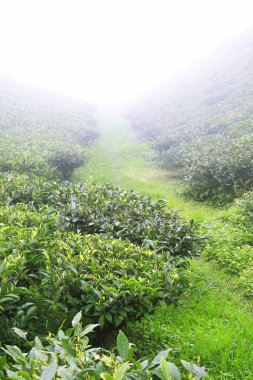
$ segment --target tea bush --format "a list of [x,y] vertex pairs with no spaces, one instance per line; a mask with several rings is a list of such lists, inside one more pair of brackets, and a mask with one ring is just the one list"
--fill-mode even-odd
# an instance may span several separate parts
[[28,204],[33,203],[37,208],[43,205],[52,206],[60,216],[63,226],[69,230],[80,231],[86,234],[100,233],[110,237],[128,240],[134,244],[159,251],[166,251],[170,255],[185,257],[189,257],[198,252],[198,244],[201,240],[197,233],[197,225],[192,221],[182,220],[176,212],[165,210],[166,203],[162,201],[154,202],[148,197],[137,194],[131,191],[125,191],[106,185],[87,181],[75,184],[68,182],[64,184],[56,181],[48,181],[42,178],[31,176],[18,176],[10,174],[0,177],[0,189],[2,188],[0,198],[1,202],[9,204],[23,203]]
[[0,172],[14,172],[18,174],[27,173],[45,177],[49,179],[58,178],[69,179],[74,170],[85,164],[88,156],[88,150],[79,145],[62,141],[55,141],[54,144],[48,141],[40,146],[37,140],[25,141],[15,141],[10,137],[9,144],[0,142],[0,154],[1,158],[0,167]]
[[52,166],[57,168],[60,172],[64,180],[65,179],[69,179],[73,171],[86,163],[87,155],[85,150],[79,146],[74,144],[68,145],[65,143],[59,143],[50,147],[48,154],[48,161]]
[[22,141],[16,142],[12,141],[12,138],[8,139],[0,140],[0,172],[14,172],[19,174],[32,173],[39,176],[43,175],[47,178],[51,179],[55,177],[57,173],[55,169],[48,161],[44,155],[39,149],[34,146],[27,146],[27,142],[22,143]]
[[0,318],[1,341],[12,342],[13,336],[10,332],[10,327],[28,329],[31,336],[44,333],[48,327],[55,331],[57,321],[70,318],[78,309],[82,310],[87,319],[105,326],[117,326],[128,319],[134,319],[152,312],[159,301],[175,302],[190,290],[192,285],[187,258],[197,253],[199,244],[202,240],[197,233],[197,226],[192,222],[181,220],[176,212],[166,212],[164,201],[152,202],[150,198],[93,182],[75,183],[55,181],[31,175],[9,173],[0,176],[0,246],[2,263],[0,270]]
[[252,155],[253,147],[253,133],[252,110],[253,95],[251,90],[253,74],[252,66],[253,56],[251,49],[252,43],[252,33],[248,32],[241,39],[233,42],[233,48],[224,46],[220,51],[198,65],[192,66],[189,72],[170,81],[138,104],[129,107],[127,114],[134,130],[140,138],[144,139],[154,148],[158,161],[170,171],[177,171],[182,178],[186,175],[190,188],[188,194],[198,200],[205,200],[223,203],[229,202],[243,193],[253,188],[253,159]]
[[[87,335],[95,330],[97,325],[89,325],[83,328],[81,321],[82,315],[80,312],[72,319],[72,327],[65,332],[60,328],[55,336],[51,334],[43,341],[37,336],[33,342],[29,342],[29,346],[32,346],[28,353],[24,353],[16,346],[12,346],[8,345],[2,348],[3,353],[0,357],[0,379],[25,379],[29,380],[41,379],[52,380],[56,378],[64,380],[70,379],[105,380],[150,379],[173,380],[180,380],[182,375],[185,379],[186,372],[191,375],[192,379],[198,380],[209,376],[204,367],[200,367],[193,363],[181,361],[184,373],[175,364],[168,361],[170,349],[160,352],[152,361],[148,360],[138,361],[134,358],[134,347],[129,343],[127,338],[124,333],[120,331],[117,338],[117,348],[111,351],[107,351],[101,348],[94,348],[89,345],[89,339]],[[26,332],[16,328],[14,330],[18,340],[26,340]]]
[[37,206],[37,209],[44,205],[52,203],[53,205],[53,198],[55,197],[55,193],[60,190],[60,182],[54,181],[53,180],[49,181],[43,177],[41,177],[34,175],[10,173],[0,175],[0,199],[2,204],[10,205],[22,204],[33,205]]
[[[139,247],[127,241],[110,239],[106,239],[105,235],[82,235],[73,231],[65,232],[58,213],[54,209],[45,207],[36,212],[34,205],[17,204],[16,206],[7,206],[0,214],[0,238],[1,258],[2,262],[0,268],[0,308],[1,320],[0,324],[1,334],[0,341],[13,340],[9,329],[13,326],[26,329],[33,335],[39,332],[43,334],[48,326],[55,330],[55,321],[69,318],[77,310],[81,308],[85,316],[90,320],[104,326],[110,325],[116,327],[124,321],[149,314],[160,301],[175,302],[190,290],[193,285],[187,266],[187,261],[175,256],[171,256],[166,250],[158,249],[151,250],[146,247]],[[18,218],[22,212],[22,218]]]
[[247,265],[247,269],[242,270],[238,279],[238,286],[243,292],[246,297],[252,298],[253,296],[253,261],[252,259],[253,251],[251,248],[251,259],[248,266]]
[[68,183],[63,189],[61,193],[56,195],[57,203],[65,204],[65,209],[60,213],[63,219],[64,225],[71,229],[85,233],[97,233],[116,238],[120,237],[142,247],[152,249],[158,252],[162,251],[166,251],[168,255],[184,257],[189,257],[198,251],[198,244],[201,240],[197,233],[197,226],[193,220],[189,221],[181,219],[177,212],[165,210],[166,202],[162,201],[154,202],[149,197],[138,194],[131,191],[125,191],[106,185],[93,182],[85,182],[73,185]]
[[221,203],[232,200],[253,187],[253,139],[249,138],[236,139],[226,138],[220,136],[216,138],[202,140],[194,145],[192,149],[187,151],[187,159],[185,164],[187,172],[187,179],[189,186],[188,193],[192,195],[195,199],[202,201],[208,199]]
[[177,268],[174,262],[164,254],[158,254],[146,249],[142,249],[120,239],[116,240],[102,240],[100,236],[83,236],[71,233],[64,238],[61,234],[50,246],[50,260],[41,274],[43,279],[43,288],[39,291],[42,295],[46,289],[43,299],[47,300],[51,293],[56,294],[61,289],[57,302],[69,309],[75,310],[81,308],[84,315],[99,323],[102,328],[106,324],[110,324],[116,327],[127,320],[150,314],[159,301],[174,302],[186,292],[190,290],[191,284],[188,272],[182,268]]

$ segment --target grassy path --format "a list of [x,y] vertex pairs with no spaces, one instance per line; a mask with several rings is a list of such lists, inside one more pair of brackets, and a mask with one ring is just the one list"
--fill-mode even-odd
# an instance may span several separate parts
[[76,174],[77,178],[81,179],[89,176],[99,181],[109,183],[128,189],[133,189],[139,192],[150,196],[154,199],[168,199],[168,208],[179,209],[183,209],[182,213],[185,217],[200,220],[205,220],[216,211],[210,207],[201,206],[193,202],[185,202],[178,194],[180,187],[179,182],[166,180],[168,173],[154,166],[149,160],[152,156],[152,152],[146,144],[138,142],[132,131],[130,131],[127,122],[123,119],[117,118],[115,119],[109,116],[108,119],[100,121],[100,136],[95,145],[92,158],[85,167]]
[[[127,332],[132,342],[137,343],[141,354],[148,355],[168,347],[173,347],[172,357],[176,361],[182,358],[189,360],[198,360],[201,364],[206,366],[212,375],[212,379],[233,379],[240,380],[253,379],[253,305],[247,303],[239,293],[234,290],[233,279],[219,270],[215,266],[201,259],[192,261],[193,273],[201,279],[196,295],[185,301],[179,306],[165,305],[158,307],[149,320],[144,320],[132,323],[127,328]],[[208,207],[184,200],[180,195],[181,186],[179,182],[167,179],[169,174],[153,165],[149,160],[152,153],[146,144],[138,142],[124,119],[110,117],[101,119],[101,134],[95,145],[93,155],[87,166],[76,173],[76,178],[80,179],[89,177],[124,188],[131,189],[150,196],[154,199],[162,198],[168,200],[168,207],[178,210],[182,208],[181,215],[187,218],[192,218],[206,224],[210,223],[219,211],[214,208]]]

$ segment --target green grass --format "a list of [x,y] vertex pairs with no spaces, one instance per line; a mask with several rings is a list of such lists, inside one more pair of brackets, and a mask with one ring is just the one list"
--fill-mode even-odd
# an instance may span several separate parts
[[109,117],[108,120],[104,120],[100,122],[100,137],[95,144],[93,151],[93,155],[86,166],[75,173],[75,180],[91,177],[96,180],[107,183],[127,189],[134,190],[140,193],[148,195],[155,199],[166,199],[168,202],[168,207],[177,210],[184,210],[180,213],[187,218],[193,218],[200,221],[205,221],[217,211],[214,208],[202,205],[192,201],[188,201],[184,200],[180,193],[183,189],[182,182],[174,180],[167,180],[171,173],[169,173],[157,167],[152,159],[153,153],[146,143],[137,142],[133,133],[129,128],[127,123],[124,119],[116,118],[115,120]]
[[[206,366],[212,375],[212,379],[233,379],[240,380],[253,379],[253,306],[235,289],[233,277],[229,276],[220,270],[214,264],[206,262],[202,259],[192,261],[192,269],[194,274],[202,280],[199,282],[197,294],[193,297],[186,300],[179,306],[165,305],[158,307],[154,314],[147,320],[136,321],[126,328],[131,341],[140,347],[139,355],[151,355],[160,348],[173,347],[172,357],[176,360],[183,358],[187,360],[200,360],[201,364]],[[109,117],[101,120],[100,125],[101,134],[97,142],[91,159],[87,166],[76,172],[75,179],[81,179],[89,177],[124,188],[131,189],[150,196],[154,199],[162,198],[168,200],[168,207],[178,210],[182,208],[181,215],[187,218],[192,218],[205,224],[210,224],[220,210],[186,200],[180,195],[182,191],[182,184],[178,181],[170,179],[171,174],[159,168],[150,159],[153,153],[146,144],[138,142],[126,123],[123,119]]]
[[[201,260],[197,263],[193,261],[194,271],[206,279],[201,287],[202,291],[197,295],[185,301],[180,306],[162,306],[157,308],[155,313],[150,320],[143,320],[128,325],[127,333],[131,341],[135,342],[140,350],[140,355],[149,354],[168,347],[173,348],[171,359],[179,362],[180,358],[199,361],[201,365],[205,365],[214,379],[253,379],[253,349],[252,308],[234,291],[233,284],[229,284],[230,278],[217,270],[217,268]],[[209,284],[209,289],[205,290],[205,284]]]

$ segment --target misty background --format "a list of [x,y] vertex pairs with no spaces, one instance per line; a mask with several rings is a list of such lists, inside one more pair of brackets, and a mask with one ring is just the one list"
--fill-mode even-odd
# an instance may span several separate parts
[[18,80],[25,83],[59,92],[102,105],[120,105],[138,98],[163,82],[172,78],[193,63],[197,62],[228,40],[248,29],[252,25],[253,3],[249,0],[195,0],[191,1],[141,0],[110,0],[104,1],[70,0],[22,0],[0,0],[0,42],[1,48],[0,75]]

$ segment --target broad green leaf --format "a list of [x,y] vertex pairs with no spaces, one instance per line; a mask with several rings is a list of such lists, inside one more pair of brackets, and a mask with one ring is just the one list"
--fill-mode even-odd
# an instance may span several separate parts
[[22,363],[22,365],[25,361],[24,355],[23,354],[21,350],[16,346],[14,346],[6,345],[6,349],[4,348],[2,348],[5,352],[13,358],[17,363]]
[[72,321],[72,325],[73,327],[77,326],[80,322],[82,317],[82,313],[81,311],[77,313],[74,317]]
[[125,362],[128,358],[129,352],[129,342],[125,334],[120,330],[118,335],[117,338],[117,347],[119,354]]
[[142,361],[140,364],[142,369],[144,369],[148,366],[149,362],[148,360],[144,360],[146,361]]
[[93,332],[96,327],[100,325],[98,324],[90,324],[92,325],[87,325],[83,331],[82,330],[81,337],[82,337],[89,334],[91,332]]
[[19,328],[14,327],[12,328],[15,333],[15,334],[24,339],[26,339],[27,332],[25,332],[19,329]]
[[101,361],[97,363],[94,371],[95,375],[99,378],[100,378],[100,374],[104,372],[105,368],[104,363]]
[[34,314],[35,310],[36,312],[37,306],[33,306],[29,308],[26,313],[26,316],[29,317],[33,314]]
[[60,378],[62,380],[72,380],[73,378],[74,367],[72,368],[67,368],[63,366],[57,369],[57,374]]

